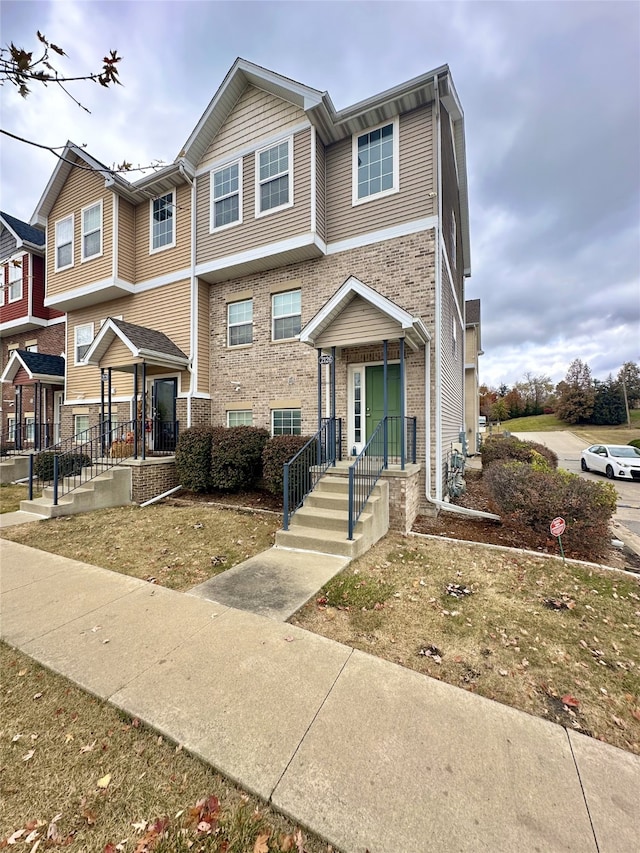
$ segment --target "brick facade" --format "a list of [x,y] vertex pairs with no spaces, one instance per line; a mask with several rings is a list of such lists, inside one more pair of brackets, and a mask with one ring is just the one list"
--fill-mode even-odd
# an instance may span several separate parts
[[144,460],[124,460],[123,463],[131,467],[132,481],[132,500],[139,505],[179,485],[177,478],[174,458],[168,459],[155,458]]

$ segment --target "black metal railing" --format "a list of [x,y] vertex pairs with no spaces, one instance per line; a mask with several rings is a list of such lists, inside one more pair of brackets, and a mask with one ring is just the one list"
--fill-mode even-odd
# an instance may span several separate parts
[[382,472],[391,464],[399,464],[404,471],[406,462],[416,463],[416,439],[417,429],[415,417],[395,416],[385,416],[377,425],[362,451],[358,455],[349,469],[348,539],[353,541],[355,528],[367,502]]
[[2,431],[0,435],[0,455],[5,457],[21,455],[48,448],[54,443],[55,425],[50,422],[38,423],[31,419],[25,419]]
[[328,418],[323,420],[321,428],[283,467],[283,529],[288,530],[290,518],[301,505],[306,497],[313,489],[323,474],[341,458],[341,419]]

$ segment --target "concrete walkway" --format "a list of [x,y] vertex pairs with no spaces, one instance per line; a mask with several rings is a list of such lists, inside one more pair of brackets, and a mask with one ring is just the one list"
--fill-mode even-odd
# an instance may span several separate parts
[[135,715],[342,850],[355,853],[405,853],[469,851],[574,851],[578,853],[630,853],[638,848],[639,757],[281,622],[3,540],[0,596],[2,639],[131,715]]

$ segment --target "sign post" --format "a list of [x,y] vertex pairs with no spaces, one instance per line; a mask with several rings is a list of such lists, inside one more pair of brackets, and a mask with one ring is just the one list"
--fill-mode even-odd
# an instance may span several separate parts
[[565,562],[565,558],[561,536],[566,531],[566,521],[561,517],[555,517],[550,525],[550,531],[553,536],[557,537],[563,562]]

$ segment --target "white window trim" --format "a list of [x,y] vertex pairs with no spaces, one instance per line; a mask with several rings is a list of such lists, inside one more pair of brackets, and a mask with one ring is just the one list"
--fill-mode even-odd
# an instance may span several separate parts
[[[397,193],[400,189],[399,174],[399,116],[390,119],[353,134],[352,139],[352,206],[356,206]],[[393,125],[393,186],[389,189],[360,198],[358,196],[358,139],[362,136],[389,125]]]
[[[292,207],[294,203],[294,170],[293,147],[293,135],[277,140],[256,150],[255,155],[255,217],[260,218]],[[261,185],[260,176],[260,154],[286,142],[288,145],[288,168],[287,172],[277,176],[273,176],[263,183],[267,183],[273,180],[277,177],[281,177],[286,173],[289,177],[289,199],[287,203],[269,209],[265,211],[260,211],[260,189]]]
[[[217,166],[210,171],[210,233],[216,233],[236,226],[243,223],[243,162],[241,158]],[[214,202],[218,201],[236,194],[237,193],[231,193],[218,199],[214,199],[214,175],[221,171],[234,165],[238,165],[238,219],[230,223],[215,227],[215,219]]]
[[[176,243],[177,215],[176,194],[176,190],[174,187],[170,192],[162,193],[149,200],[149,253],[153,254],[175,247]],[[172,218],[172,242],[165,244],[154,249],[153,242],[153,206],[155,201],[168,195],[171,194],[172,198],[171,204],[173,213]]]
[[456,260],[457,252],[457,248],[456,244],[457,240],[457,226],[456,219],[455,210],[452,209],[451,214],[451,234],[452,248],[451,267],[455,270],[457,266]]
[[[247,299],[234,301],[227,304],[227,345],[229,348],[238,349],[244,347],[249,347],[253,345],[253,329],[254,325],[253,318],[253,296]],[[251,322],[252,336],[252,340],[250,343],[232,344],[230,340],[230,331],[232,327],[250,325],[246,322],[240,323],[230,323],[229,316],[229,309],[234,305],[245,303],[246,302],[252,302],[252,317]]]
[[[57,272],[72,268],[74,265],[75,249],[74,245],[75,229],[74,213],[56,221],[54,227],[54,271]],[[69,220],[71,221],[71,261],[69,264],[62,266],[58,266],[58,250],[59,246],[58,239],[58,229],[59,225]]]
[[275,412],[300,412],[300,433],[286,432],[288,433],[278,433],[278,435],[302,435],[302,409],[299,407],[283,407],[275,409],[271,409],[271,434],[272,438],[275,434],[274,432],[274,428]]
[[[81,209],[81,263],[93,260],[103,255],[103,199],[99,200],[88,205]],[[85,255],[85,236],[87,236],[84,225],[84,215],[86,211],[99,205],[100,213],[100,218],[99,227],[88,233],[93,233],[97,230],[100,235],[100,247],[99,252],[88,256]]]
[[[9,261],[7,265],[8,271],[7,297],[9,304],[21,301],[23,297],[23,256],[19,260],[19,264],[13,264],[13,259]],[[19,285],[19,295],[16,296],[12,296],[12,286]],[[11,277],[12,270],[20,274],[12,281]]]
[[4,306],[5,302],[5,292],[4,275],[4,271],[2,272],[3,278],[2,282],[0,285],[0,307]]
[[[89,342],[89,346],[93,340],[94,336],[94,323],[87,323],[79,324],[74,327],[74,365],[82,365],[84,362],[77,360],[78,340],[77,342],[78,334],[78,330],[84,328],[90,327],[91,331],[91,342]],[[87,344],[80,344],[84,346]]]
[[230,421],[231,415],[235,415],[240,413],[245,414],[249,414],[250,416],[251,423],[246,425],[253,426],[253,413],[251,409],[244,409],[242,410],[227,410],[227,427],[230,428]]
[[[271,341],[278,343],[288,341],[299,340],[299,333],[293,337],[285,338],[275,338],[275,320],[289,317],[300,316],[301,326],[302,328],[302,309],[301,288],[297,287],[289,290],[271,294]],[[274,312],[274,300],[279,296],[296,292],[300,293],[300,311],[294,314],[279,315],[276,319]]]

